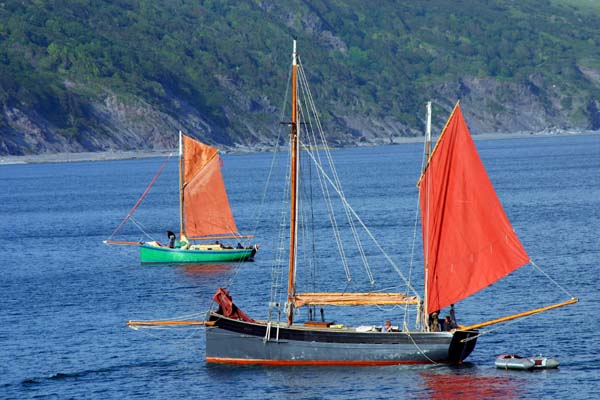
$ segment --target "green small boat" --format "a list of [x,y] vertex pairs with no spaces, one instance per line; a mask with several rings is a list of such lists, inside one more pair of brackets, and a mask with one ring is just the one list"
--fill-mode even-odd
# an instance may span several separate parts
[[[141,263],[203,263],[252,261],[259,245],[242,245],[240,241],[251,236],[239,234],[232,214],[220,168],[221,161],[217,149],[202,143],[179,132],[180,230],[178,241],[174,232],[167,231],[169,241],[165,245],[155,240],[144,242],[121,242],[109,239],[104,242],[110,244],[127,244],[139,246]],[[164,168],[164,163],[157,175],[125,219],[112,234],[111,238],[133,214]],[[232,240],[237,242],[236,247],[226,244],[222,240]]]
[[161,245],[156,242],[149,242],[140,245],[140,261],[143,263],[217,263],[233,261],[252,261],[257,250],[256,246],[229,249],[218,244],[208,245],[192,245],[189,249],[173,248]]

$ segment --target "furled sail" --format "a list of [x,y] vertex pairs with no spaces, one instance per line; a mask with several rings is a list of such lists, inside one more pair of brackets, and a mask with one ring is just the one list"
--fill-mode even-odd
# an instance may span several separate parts
[[184,162],[183,171],[183,217],[184,233],[190,238],[196,238],[205,236],[237,234],[237,228],[230,207],[220,168],[220,160],[217,149],[199,142],[183,134],[183,158]]
[[400,304],[405,305],[411,304],[416,305],[420,303],[420,299],[416,296],[410,296],[399,293],[381,293],[377,292],[369,293],[336,293],[330,292],[328,293],[298,293],[293,296],[293,303],[296,308],[307,305],[330,305],[345,306],[368,305],[396,305]]
[[427,273],[427,312],[431,313],[461,300],[490,285],[528,262],[529,258],[513,229],[499,201],[478,154],[461,111],[457,103],[433,151],[419,184],[424,250]]

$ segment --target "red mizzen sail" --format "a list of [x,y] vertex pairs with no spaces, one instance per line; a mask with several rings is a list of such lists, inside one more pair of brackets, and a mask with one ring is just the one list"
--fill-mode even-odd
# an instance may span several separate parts
[[428,272],[427,313],[434,312],[459,301],[490,285],[528,262],[529,258],[513,229],[499,201],[478,154],[461,111],[457,103],[438,141],[419,184],[425,261]]
[[191,238],[204,236],[237,234],[237,228],[230,207],[220,168],[220,160],[217,149],[199,142],[183,134],[183,147],[184,171],[183,178],[184,230],[186,235]]

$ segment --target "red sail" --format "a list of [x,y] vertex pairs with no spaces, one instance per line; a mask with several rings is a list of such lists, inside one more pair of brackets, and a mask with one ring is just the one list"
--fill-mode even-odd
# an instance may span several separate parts
[[490,285],[528,262],[529,258],[513,229],[499,201],[478,154],[460,109],[457,103],[439,139],[419,184],[425,261],[428,272],[427,313],[434,312],[459,301]]
[[236,234],[237,228],[229,204],[220,168],[220,161],[217,149],[201,143],[183,134],[183,153],[184,165],[183,184],[184,228],[185,234],[189,237]]

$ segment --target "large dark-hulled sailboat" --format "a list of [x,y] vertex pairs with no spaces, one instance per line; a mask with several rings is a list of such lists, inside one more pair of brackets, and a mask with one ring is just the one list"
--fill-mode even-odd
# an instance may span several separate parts
[[[529,262],[529,258],[514,231],[495,193],[475,148],[458,103],[455,107],[433,151],[427,151],[427,162],[419,183],[425,266],[424,297],[392,293],[301,293],[297,291],[296,276],[299,214],[298,206],[301,135],[308,125],[312,124],[299,109],[303,103],[299,100],[297,83],[300,66],[294,39],[291,76],[290,171],[289,263],[288,268],[287,301],[284,308],[285,320],[270,318],[265,321],[253,320],[236,306],[227,290],[219,289],[213,298],[219,309],[209,313],[206,330],[206,362],[213,363],[279,365],[380,365],[426,363],[461,363],[474,349],[480,327],[574,303],[576,299],[492,321],[440,331],[432,325],[430,316],[488,286]],[[359,306],[394,305],[417,306],[420,322],[418,330],[400,329],[390,332],[318,322],[296,323],[293,312],[300,307],[329,306],[334,305]],[[428,144],[429,142],[431,106],[428,106]]]

